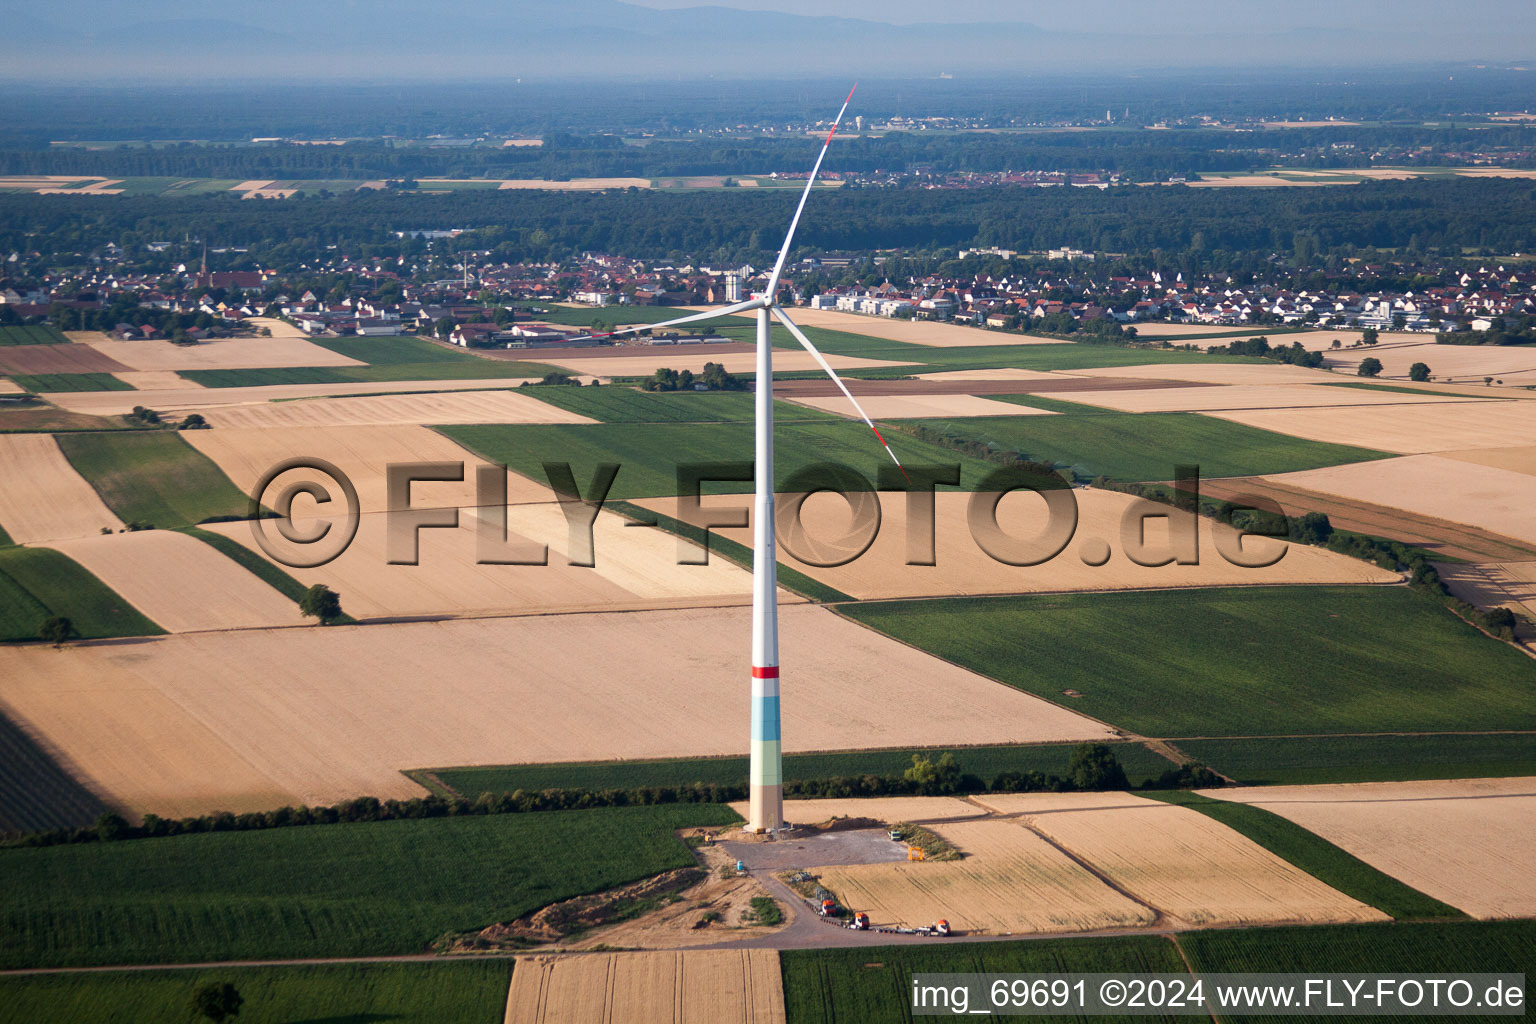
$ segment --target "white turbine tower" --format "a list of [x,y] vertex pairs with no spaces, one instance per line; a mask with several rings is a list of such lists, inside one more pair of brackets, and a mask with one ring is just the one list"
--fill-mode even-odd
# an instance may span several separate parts
[[754,562],[749,832],[771,832],[783,828],[782,757],[780,735],[778,628],[776,597],[776,550],[774,490],[771,317],[777,318],[804,347],[849,400],[899,467],[895,453],[825,358],[778,304],[776,297],[797,226],[825,156],[854,92],[850,90],[817,158],[764,291],[736,304],[663,322],[596,335],[600,337],[642,332],[756,310]]

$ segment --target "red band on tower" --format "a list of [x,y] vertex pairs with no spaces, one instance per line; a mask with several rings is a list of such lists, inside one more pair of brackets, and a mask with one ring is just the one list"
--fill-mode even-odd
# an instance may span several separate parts
[[780,672],[778,666],[759,667],[755,665],[752,669],[752,677],[765,679],[772,678],[779,678]]

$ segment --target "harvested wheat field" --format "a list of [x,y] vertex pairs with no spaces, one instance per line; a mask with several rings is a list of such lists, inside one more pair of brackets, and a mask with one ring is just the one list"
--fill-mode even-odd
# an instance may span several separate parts
[[[135,371],[114,372],[114,377],[128,384],[136,391],[177,390],[192,388],[202,389],[202,385],[181,377],[173,371],[166,370],[150,371]],[[143,404],[142,396],[135,404]]]
[[206,388],[174,375],[161,380],[178,382],[169,387],[131,392],[58,392],[48,395],[51,402],[70,411],[96,415],[111,415],[130,412],[134,405],[145,405],[160,411],[188,412],[226,406],[253,405],[297,399],[376,395],[386,393],[429,393],[510,389],[534,378],[503,378],[448,381],[350,382],[326,384],[302,384],[215,388]]
[[844,906],[870,914],[872,926],[920,926],[944,917],[961,933],[1028,934],[1136,927],[1153,923],[1156,914],[1110,888],[1034,832],[1011,820],[950,821],[934,828],[967,856],[958,861],[888,863],[809,868]]
[[179,345],[163,340],[108,341],[95,342],[84,346],[127,365],[117,367],[145,371],[169,371],[211,369],[362,366],[367,364],[294,337],[236,338],[210,340],[191,345]]
[[75,560],[149,618],[170,632],[300,625],[303,621],[294,602],[206,543],[184,534],[161,530],[146,531],[52,542],[48,545]]
[[[412,485],[413,505],[421,507],[474,507],[477,503],[475,473],[482,461],[439,433],[422,426],[395,425],[391,426],[338,426],[319,431],[301,427],[227,428],[183,432],[181,436],[218,465],[241,492],[250,495],[264,473],[279,463],[297,457],[314,457],[330,462],[347,475],[357,489],[361,512],[375,512],[387,509],[386,472],[389,463],[428,462],[465,463],[463,482],[423,482]],[[551,501],[552,493],[542,481],[535,483],[517,474],[509,474],[509,501]],[[317,512],[308,498],[298,500],[293,510],[296,517]],[[306,473],[291,479],[323,480],[322,476]],[[280,487],[291,481],[287,474],[274,482]]]
[[1477,449],[1465,451],[1451,451],[1436,453],[1445,458],[1515,472],[1536,476],[1536,446],[1495,449]]
[[1182,363],[1102,368],[1089,368],[1065,371],[1064,375],[1085,378],[1102,378],[1168,380],[1217,385],[1279,385],[1328,383],[1340,379],[1327,371],[1274,362],[1258,364]]
[[[639,188],[651,188],[651,182],[648,178],[625,177],[611,177],[607,178],[582,178],[559,181],[528,179],[513,179],[501,181],[497,187],[503,190],[530,190],[586,191],[606,189]],[[431,184],[431,179],[421,179],[421,185],[426,186]]]
[[[362,619],[415,615],[495,616],[634,609],[650,607],[719,606],[749,603],[751,590],[750,574],[721,557],[711,558],[708,565],[677,565],[678,540],[660,531],[629,529],[618,515],[599,515],[593,527],[594,568],[570,565],[569,529],[561,508],[551,501],[541,504],[515,504],[508,509],[508,544],[515,546],[519,558],[547,558],[547,565],[477,564],[476,509],[463,509],[455,529],[424,529],[419,533],[417,565],[389,564],[387,517],[373,514],[363,516],[356,538],[344,553],[326,565],[301,571],[306,581],[324,583],[345,596],[347,612]],[[260,553],[248,522],[207,526]],[[291,548],[269,529],[278,552],[306,553],[303,548]],[[785,593],[781,600],[799,600]]]
[[0,346],[0,373],[21,374],[42,374],[116,372],[132,368],[89,345],[60,344]]
[[[1182,339],[1172,343],[1180,345],[1191,345],[1201,349],[1227,345],[1235,341],[1241,341],[1253,337],[1266,337],[1272,346],[1290,346],[1298,343],[1310,351],[1332,352],[1335,339],[1343,346],[1349,346],[1361,340],[1364,333],[1360,329],[1324,328],[1301,331],[1283,331],[1273,327],[1251,326],[1224,329],[1243,332],[1226,338],[1206,336]],[[1383,332],[1379,337],[1389,340],[1394,338],[1417,337]]]
[[[574,350],[570,352],[540,351],[539,358],[541,362],[566,368],[580,374],[607,377],[649,377],[659,368],[688,369],[698,375],[706,362],[721,364],[725,371],[734,374],[754,374],[756,369],[756,355],[750,346],[734,346],[728,351],[719,351],[724,346],[634,346],[624,354],[604,355],[583,354],[594,350]],[[809,353],[802,351],[774,350],[774,372],[819,370],[820,366]],[[828,354],[824,357],[835,370],[902,365],[892,361]]]
[[229,191],[238,192],[248,192],[267,188],[276,184],[275,180],[268,180],[256,179],[240,182],[230,187]]
[[1536,476],[1430,455],[1417,455],[1266,477],[1281,484],[1407,510],[1412,513],[1467,524],[1528,543],[1536,543]]
[[25,389],[21,388],[18,384],[8,378],[0,377],[0,394],[18,394],[25,393]]
[[1387,920],[1387,915],[1331,888],[1245,837],[1198,811],[1124,793],[989,794],[977,800],[1036,832],[1089,865],[1138,901],[1192,925],[1241,925],[1286,923],[1343,923]]
[[1256,409],[1211,413],[1223,419],[1299,437],[1406,454],[1527,446],[1536,433],[1536,402],[1490,400],[1485,402],[1468,402],[1305,409]]
[[512,391],[476,391],[435,394],[326,398],[255,405],[228,406],[208,411],[207,418],[217,428],[329,428],[342,426],[499,423],[512,424],[589,424],[597,421]]
[[519,957],[513,970],[505,1016],[506,1024],[725,1024],[782,1024],[786,1018],[778,951],[772,950],[697,950],[684,952],[612,952]]
[[1071,392],[1068,400],[1123,412],[1213,412],[1254,409],[1266,410],[1451,403],[1476,403],[1477,399],[1431,395],[1411,395],[1385,391],[1303,384],[1237,384],[1202,387],[1180,387]]
[[1436,567],[1442,580],[1456,597],[1483,608],[1506,607],[1536,622],[1536,562],[1489,562],[1473,564],[1437,563]]
[[1528,346],[1442,345],[1416,340],[1410,342],[1386,343],[1327,355],[1324,362],[1353,375],[1364,358],[1375,357],[1383,364],[1382,377],[1407,379],[1413,363],[1424,362],[1430,369],[1434,384],[1460,383],[1484,386],[1484,378],[1488,377],[1507,386],[1536,384],[1536,352]]
[[[1182,519],[1185,514],[1166,505],[1142,505],[1134,496],[1089,487],[1072,490],[1079,516],[1075,539],[1057,556],[1037,566],[1011,566],[995,559],[975,543],[966,518],[971,494],[944,490],[935,494],[935,566],[908,565],[908,496],[898,492],[880,493],[881,521],[878,535],[867,551],[846,565],[823,569],[798,560],[792,551],[826,562],[848,557],[858,549],[840,540],[848,536],[853,519],[846,501],[829,491],[812,495],[803,505],[804,543],[790,529],[788,499],[779,497],[779,555],[782,562],[858,599],[1245,585],[1397,583],[1399,577],[1373,565],[1319,548],[1264,538],[1244,539],[1243,556],[1251,562],[1284,550],[1279,562],[1264,568],[1247,568],[1227,561],[1216,542],[1231,543],[1232,531],[1207,519],[1199,519],[1199,564],[1150,567],[1131,562],[1122,543],[1122,523],[1136,509]],[[1006,495],[997,506],[998,524],[1011,537],[1040,537],[1046,517],[1045,501],[1026,491]],[[1145,525],[1148,554],[1168,551],[1170,518],[1152,518]],[[1094,567],[1083,562],[1084,551],[1101,538],[1113,548],[1108,562]],[[635,502],[676,517],[676,498],[652,498]],[[715,532],[748,546],[753,542],[748,529],[724,529]],[[734,496],[705,500],[706,507],[747,504]]]
[[[222,811],[256,812],[305,802],[302,793],[285,788],[237,752],[191,712],[148,682],[118,671],[110,659],[93,659],[93,666],[57,663],[73,660],[73,650],[47,666],[44,676],[17,674],[0,697],[0,711],[39,736],[62,767],[100,797],[130,813],[152,812],[168,818]],[[0,662],[7,674],[20,668],[10,656],[20,648],[0,649]],[[119,648],[115,658],[127,663],[134,658],[136,647]],[[421,795],[419,788],[397,787],[398,795]],[[57,688],[51,693],[39,693],[40,685]],[[249,674],[250,666],[229,669]]]
[[121,529],[123,524],[86,480],[71,466],[51,434],[0,433],[0,524],[16,544],[22,544],[98,535],[103,528]]
[[[950,418],[1034,415],[1056,415],[1049,411],[1008,402],[1000,402],[977,396],[937,394],[933,395],[897,395],[860,397],[860,406],[871,419],[880,420],[907,418]],[[836,397],[807,397],[790,399],[800,405],[854,419],[861,419],[846,398],[840,395]]]
[[[388,798],[423,795],[400,771],[414,767],[725,755],[739,752],[748,695],[749,609],[742,607],[192,633],[121,644],[80,644],[65,654],[37,645],[0,648],[6,705],[117,800],[136,810],[161,813],[170,798],[195,797],[202,811],[226,807],[249,790],[252,772],[269,781],[265,791],[292,795],[257,806],[296,802],[327,804],[366,793]],[[1109,728],[862,628],[820,607],[794,605],[781,608],[784,704],[783,741],[785,751],[1072,741],[1107,737]],[[194,761],[183,758],[185,748],[210,733],[228,752]],[[214,766],[233,760],[248,766],[226,781]],[[253,671],[276,664],[283,672]]]
[[[798,306],[788,312],[798,326],[819,328],[931,347],[978,347],[1041,344],[1060,344],[1062,340],[1022,335],[1012,332],[993,332],[980,328],[942,322],[899,319],[830,310],[818,310]],[[739,315],[733,318],[739,321],[750,319],[750,315]],[[701,311],[712,307],[687,307]],[[775,350],[776,363],[780,350]]]
[[1221,177],[1206,176],[1199,180],[1180,183],[1193,188],[1238,187],[1320,187],[1332,182],[1313,180],[1296,180],[1265,174],[1251,174],[1245,175],[1234,174]]
[[1259,806],[1294,821],[1404,883],[1478,918],[1536,916],[1536,849],[1530,840],[1536,833],[1536,778],[1495,779],[1245,788],[1210,791],[1204,795]]
[[[889,824],[944,821],[985,816],[988,812],[977,805],[956,797],[875,797],[871,798],[788,800],[784,802],[784,817],[787,822],[803,825],[815,825],[837,818],[869,818]],[[749,808],[747,800],[731,803],[732,808],[746,818]]]

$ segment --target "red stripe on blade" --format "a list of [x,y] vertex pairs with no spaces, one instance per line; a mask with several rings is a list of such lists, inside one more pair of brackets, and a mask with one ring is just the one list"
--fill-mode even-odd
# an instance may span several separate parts
[[766,679],[771,678],[779,678],[780,672],[777,666],[760,667],[754,666],[752,670],[753,677]]

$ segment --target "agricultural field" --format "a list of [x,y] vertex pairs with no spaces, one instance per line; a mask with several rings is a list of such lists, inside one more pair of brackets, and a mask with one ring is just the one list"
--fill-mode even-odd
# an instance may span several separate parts
[[[571,546],[569,525],[561,506],[549,501],[515,503],[506,511],[506,555],[526,564],[480,564],[478,530],[483,510],[462,509],[454,529],[423,529],[417,537],[417,564],[392,562],[388,520],[383,516],[365,516],[348,550],[324,566],[305,570],[305,577],[347,595],[347,610],[362,619],[415,615],[517,615],[664,607],[743,605],[750,600],[750,574],[723,558],[711,559],[708,565],[678,565],[679,541],[658,530],[629,530],[617,515],[599,515],[592,526],[593,567],[582,566],[583,552]],[[206,528],[247,547],[254,555],[260,551],[250,523],[211,524]],[[269,531],[276,553],[303,552]],[[432,484],[415,487],[422,505],[431,503]]]
[[1312,785],[1331,783],[1433,779],[1536,776],[1536,746],[1531,732],[1475,734],[1461,733],[1363,736],[1271,737],[1248,739],[1176,739],[1171,742],[1184,754],[1245,785]]
[[312,344],[342,356],[372,366],[397,365],[417,365],[431,363],[470,363],[484,361],[461,348],[438,343],[421,337],[400,335],[394,336],[310,338]]
[[[620,423],[585,426],[537,426],[457,425],[438,428],[441,433],[486,459],[502,463],[530,478],[543,478],[543,461],[569,462],[577,481],[589,481],[598,463],[615,462],[622,466],[609,495],[615,500],[676,495],[678,466],[732,461],[749,462],[753,459],[752,426],[744,421],[715,424],[652,423],[641,426]],[[781,485],[805,466],[829,462],[845,464],[874,482],[879,466],[890,461],[863,423],[839,421],[775,423],[775,469]],[[962,486],[973,486],[996,465],[894,432],[886,437],[902,462],[914,465],[962,465]],[[710,493],[750,493],[751,480],[714,482],[708,485]]]
[[724,826],[740,820],[725,806],[696,804],[306,826],[36,848],[0,849],[0,868],[9,882],[0,896],[0,920],[5,922],[0,960],[4,967],[405,954],[420,952],[443,933],[512,920],[548,903],[693,864],[693,858],[672,830],[689,825]]
[[[896,946],[790,950],[781,953],[788,1024],[831,1024],[855,1020],[863,1024],[910,1024],[912,976],[919,973],[960,973],[967,972],[1063,974],[1093,972],[1180,974],[1187,970],[1174,944],[1161,936],[1132,936],[1113,938],[1053,938],[1019,942],[917,944]],[[1030,1018],[1041,1021],[1077,1020],[1081,1018],[1040,1015]],[[979,1016],[971,1018],[996,1022],[1018,1018]],[[1155,1016],[1123,1019],[1154,1020]]]
[[1320,387],[1308,384],[1254,385],[1239,384],[1192,388],[1188,387],[1131,390],[1075,391],[1070,394],[1071,401],[1120,412],[1136,413],[1212,412],[1251,409],[1287,409],[1473,402],[1477,399],[1429,394],[1406,394],[1356,388]]
[[[706,363],[717,363],[731,374],[752,375],[756,368],[756,354],[749,346],[735,346],[720,352],[721,346],[686,346],[631,346],[603,349],[572,349],[565,351],[540,351],[540,357],[576,373],[606,377],[651,377],[658,368],[687,369],[696,374],[701,373]],[[776,352],[774,356],[774,372],[794,372],[819,371],[819,365],[809,353],[798,350]],[[899,365],[888,360],[829,354],[826,358],[835,370],[858,370],[882,368]]]
[[1210,797],[1255,805],[1279,815],[1319,835],[1384,872],[1477,918],[1536,917],[1536,858],[1528,838],[1536,828],[1536,785],[1530,777],[1494,780],[1459,780],[1208,791]]
[[[1033,416],[1052,414],[1045,410],[1017,404],[1006,405],[982,396],[940,394],[931,396],[919,395],[868,396],[860,399],[860,405],[870,418],[876,420],[899,419],[924,419],[958,417]],[[844,396],[832,397],[807,397],[795,399],[796,405],[857,419],[858,414]]]
[[681,1024],[693,1021],[728,1021],[743,1024],[782,1024],[785,1020],[783,987],[777,950],[721,950],[678,952],[626,952],[517,958],[506,1004],[505,1024],[561,1024],[591,1021],[606,1024]]
[[946,821],[933,829],[967,854],[962,860],[883,863],[808,868],[843,904],[869,913],[872,925],[916,927],[945,917],[959,933],[1035,934],[1138,927],[1153,923],[1157,913],[1115,891],[1074,860],[1030,829],[1010,821]]
[[[405,798],[425,793],[401,771],[429,766],[691,757],[739,754],[738,722],[744,712],[746,673],[737,651],[751,634],[748,609],[739,607],[191,633],[137,645],[131,661],[109,647],[84,646],[62,658],[46,647],[0,648],[0,674],[15,681],[4,694],[9,710],[89,775],[102,792],[129,809],[162,814],[222,809],[257,810],[284,803],[324,804],[362,794]],[[1110,737],[1107,727],[872,633],[822,608],[788,604],[782,608],[785,704],[783,742],[786,751],[1068,742]],[[288,665],[283,673],[252,672],[250,666]]]
[[1321,882],[1396,919],[1458,919],[1467,916],[1453,907],[1434,899],[1375,868],[1313,832],[1256,805],[1215,799],[1185,790],[1167,790],[1148,794],[1154,799],[1201,813],[1242,835]]
[[[966,667],[1053,701],[1072,689],[1071,707],[1146,736],[1251,736],[1323,733],[1489,731],[1536,728],[1536,665],[1525,654],[1483,635],[1428,598],[1402,588],[1296,587],[862,603],[841,609],[848,617]],[[1287,652],[1285,659],[1263,656],[1274,649]]]
[[[83,639],[147,636],[165,632],[73,560],[49,548],[0,547],[0,641],[35,640],[42,621],[53,616],[67,616]],[[9,702],[16,694],[10,690],[0,696],[0,702]],[[53,653],[50,649],[32,648],[40,654]]]
[[[795,515],[788,496],[778,497],[780,562],[858,600],[994,594],[1299,584],[1392,584],[1400,577],[1368,563],[1319,548],[1259,537],[1239,542],[1232,528],[1165,505],[1149,505],[1130,495],[1096,488],[1070,490],[1077,512],[1075,539],[1054,556],[1036,565],[1010,565],[996,559],[979,545],[968,522],[973,495],[942,490],[933,497],[933,566],[908,564],[909,550],[920,530],[909,523],[908,496],[896,491],[880,492],[878,533],[860,554],[868,530],[855,530],[849,501],[828,491],[810,496]],[[1042,538],[1050,512],[1043,499],[1023,491],[1006,496],[995,506],[998,525],[1007,537]],[[1122,525],[1148,513],[1142,562],[1157,562],[1173,551],[1170,539],[1181,528],[1192,527],[1198,531],[1198,564],[1143,565],[1130,558]],[[677,500],[657,497],[636,503],[671,517],[680,515]],[[712,534],[747,546],[753,542],[750,528],[713,529]],[[1098,565],[1086,564],[1095,541],[1108,545],[1109,559]],[[1233,564],[1222,552],[1251,561],[1278,560],[1262,569]],[[1043,558],[1054,545],[1032,541],[1029,556]],[[800,560],[835,561],[857,556],[843,566],[823,567]],[[710,507],[729,505],[723,500],[706,503]]]
[[[688,423],[751,422],[754,415],[754,395],[748,392],[647,392],[624,386],[574,387],[564,386],[541,386],[524,389],[521,393],[575,414],[605,423]],[[800,420],[830,420],[836,417],[777,400],[774,413],[776,423]]]
[[244,1024],[290,1024],[297,1021],[364,1022],[390,1021],[394,1024],[500,1024],[510,971],[508,961],[492,960],[479,962],[315,965],[41,975],[0,979],[0,1024],[23,1024],[44,1020],[92,1021],[98,1024],[156,1024],[185,1018],[190,995],[203,984],[231,982],[245,999],[238,1019]]
[[53,548],[68,556],[169,632],[290,626],[303,622],[293,601],[209,545],[182,533],[162,529],[51,542]]
[[165,431],[59,435],[58,443],[66,458],[123,522],[149,524],[162,529],[193,525],[217,517],[245,518],[249,502],[212,461],[186,442],[186,434]]
[[99,535],[103,529],[118,530],[124,524],[68,460],[54,437],[39,434],[0,434],[0,476],[7,484],[0,488],[0,523],[14,544]]
[[[1141,904],[1189,925],[1236,925],[1293,922],[1360,922],[1385,919],[1386,915],[1330,887],[1233,830],[1194,810],[1124,793],[1067,793],[1059,794],[988,794],[977,801],[1011,818],[1003,826],[1039,836],[1068,851]],[[938,829],[963,849],[968,849],[963,836],[952,836],[950,824]],[[1130,834],[1138,837],[1135,843],[1125,842]]]
[[[1051,344],[1055,339],[1034,339],[1009,332],[989,332],[985,329],[942,322],[907,320],[828,310],[797,308],[792,311],[792,317],[798,327],[836,331],[933,348],[951,348],[1032,344]],[[732,320],[746,320],[742,315]]]
[[[383,511],[387,506],[387,464],[405,462],[473,462],[472,454],[430,428],[409,425],[332,427],[322,431],[299,428],[225,428],[184,432],[181,437],[215,464],[243,495],[249,496],[264,473],[280,462],[300,455],[324,459],[348,475],[357,490],[362,512]],[[475,468],[467,465],[465,482],[426,482],[413,487],[414,502],[424,507],[476,507]],[[535,481],[516,475],[509,485],[509,501],[550,501],[552,496],[540,467]],[[296,502],[298,514],[305,514],[305,503]]]
[[88,345],[48,343],[42,344],[0,346],[0,373],[8,375],[39,375],[109,373],[135,369]]
[[[513,387],[525,380],[536,381],[557,368],[543,363],[472,358],[464,361],[436,361],[417,363],[385,363],[380,365],[302,366],[267,368],[195,369],[178,371],[188,381],[205,388],[263,388],[284,385],[304,385],[456,381],[489,381]],[[431,390],[417,385],[411,390]]]
[[[706,758],[441,768],[418,774],[472,800],[483,792],[539,791],[554,788],[602,790],[612,788],[680,786],[695,783],[741,785],[748,779],[747,757]],[[1074,745],[1039,744],[954,748],[874,750],[786,755],[783,764],[785,782],[871,775],[897,777],[910,767],[914,753],[935,759],[947,751],[955,755],[962,771],[986,781],[1005,771],[1064,775]],[[1168,760],[1137,743],[1115,743],[1110,746],[1134,786],[1172,767]]]
[[285,402],[216,407],[205,414],[214,427],[259,428],[280,427],[327,429],[336,427],[401,424],[483,423],[502,424],[587,424],[595,421],[535,400],[515,391],[458,391],[445,393],[309,399]]
[[0,712],[0,835],[64,827],[90,826],[108,808],[99,798],[50,757],[25,730]]
[[[864,817],[891,824],[901,822],[921,822],[982,817],[988,813],[985,809],[961,797],[884,796],[865,798],[828,798],[787,800],[784,805],[785,819],[800,824],[819,824],[835,818]],[[732,805],[740,814],[748,809],[748,801],[740,801]]]
[[135,389],[133,385],[110,373],[93,373],[31,374],[13,374],[11,378],[22,389],[35,393],[113,391],[131,391]]
[[128,369],[143,371],[168,371],[225,370],[271,367],[342,367],[363,365],[361,361],[330,351],[302,338],[290,337],[212,339],[189,345],[178,345],[166,340],[150,339],[128,341],[102,340],[87,343],[83,346],[123,364]]
[[[1302,440],[1265,429],[1255,429],[1207,416],[1187,413],[1133,413],[1103,412],[1080,407],[1065,415],[1012,418],[919,421],[921,426],[953,437],[993,444],[1033,459],[1071,467],[1080,478],[1104,476],[1121,481],[1160,481],[1172,479],[1176,465],[1197,465],[1205,478],[1283,473],[1386,457],[1381,452],[1357,446],[1345,435],[1336,441]],[[1031,396],[997,396],[997,400],[1039,406],[1042,400]]]
[[67,343],[69,339],[58,329],[50,325],[0,325],[0,346],[60,344]]
[[1536,546],[1536,517],[1530,513],[1536,505],[1536,476],[1434,455],[1416,455],[1359,465],[1346,465],[1280,475],[1273,478],[1279,484],[1405,510],[1414,514],[1472,526]]
[[1491,400],[1486,402],[1307,409],[1248,410],[1213,413],[1216,418],[1289,436],[1333,443],[1345,443],[1379,451],[1406,454],[1525,447],[1536,432],[1536,402]]

